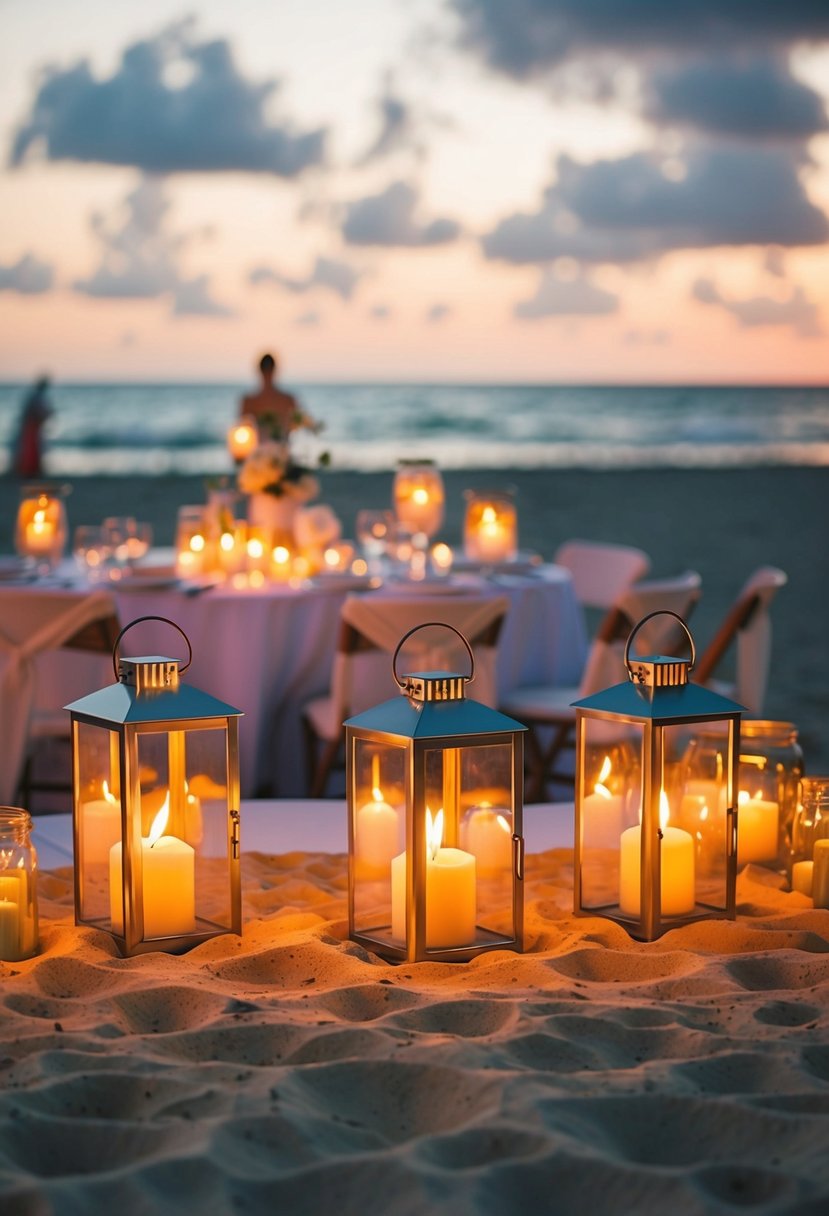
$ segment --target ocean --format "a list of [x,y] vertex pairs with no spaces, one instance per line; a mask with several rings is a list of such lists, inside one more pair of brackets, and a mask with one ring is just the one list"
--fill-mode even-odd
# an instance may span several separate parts
[[[329,449],[334,468],[345,470],[392,470],[401,458],[433,458],[443,468],[721,468],[778,465],[829,465],[829,388],[779,387],[654,387],[287,383],[308,413],[324,424],[322,435],[299,440],[307,458]],[[214,475],[228,472],[232,466],[226,447],[226,433],[237,412],[239,397],[250,384],[57,384],[50,393],[56,411],[46,431],[47,473],[67,477],[100,474]],[[25,385],[0,384],[0,445],[5,466]]]

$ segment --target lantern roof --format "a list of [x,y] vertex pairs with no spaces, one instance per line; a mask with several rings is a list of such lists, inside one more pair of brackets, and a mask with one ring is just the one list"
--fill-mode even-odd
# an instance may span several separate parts
[[119,682],[96,691],[65,706],[70,712],[113,724],[122,725],[206,718],[225,718],[231,716],[241,716],[243,712],[194,687],[181,683],[173,689],[160,689],[139,693],[134,686]]
[[411,740],[474,735],[500,734],[527,730],[523,724],[479,702],[468,699],[416,702],[405,696],[397,696],[348,719],[344,725],[368,731],[375,731]]
[[[691,683],[677,685],[657,686],[635,683],[628,680],[571,703],[574,708],[606,713],[634,719],[658,721],[716,719],[744,712],[745,707],[734,701],[697,684]],[[660,661],[662,656],[651,656],[646,662]]]

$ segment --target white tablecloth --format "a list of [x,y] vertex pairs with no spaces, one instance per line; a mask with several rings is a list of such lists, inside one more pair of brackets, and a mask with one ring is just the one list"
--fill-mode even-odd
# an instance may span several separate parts
[[[240,726],[240,759],[243,796],[300,797],[305,791],[300,712],[305,701],[328,691],[341,606],[347,591],[337,586],[294,589],[276,584],[257,591],[217,587],[194,595],[177,588],[115,589],[122,624],[144,615],[160,615],[175,621],[187,634],[194,653],[187,681],[244,712]],[[546,682],[575,685],[580,677],[587,649],[584,615],[576,600],[568,571],[549,565],[533,576],[507,576],[479,587],[509,598],[510,607],[499,644],[497,670],[500,695],[522,684]],[[87,656],[65,655],[40,667],[40,700],[55,707],[113,681],[111,663],[104,661],[91,668]],[[125,643],[125,653],[184,655],[185,645],[169,627],[150,624],[141,627],[139,649]]]

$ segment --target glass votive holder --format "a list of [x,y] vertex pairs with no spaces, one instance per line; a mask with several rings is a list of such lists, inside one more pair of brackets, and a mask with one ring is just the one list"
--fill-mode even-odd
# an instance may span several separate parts
[[107,565],[111,555],[111,548],[106,538],[102,527],[95,525],[81,525],[75,528],[73,539],[73,554],[76,564],[83,575],[91,582],[96,582],[106,578],[108,573]]
[[38,938],[37,875],[37,856],[30,837],[32,822],[27,810],[15,807],[0,807],[0,959],[9,962],[21,961],[32,957],[37,952]]
[[413,461],[401,461],[393,482],[393,502],[398,521],[409,528],[413,536],[423,535],[428,541],[441,529],[444,518],[445,490],[441,473],[431,461]]
[[38,569],[47,572],[53,569],[63,556],[68,536],[67,518],[63,498],[66,488],[44,484],[28,484],[21,487],[15,534],[15,546],[18,554],[29,561]]
[[189,578],[203,574],[210,569],[210,551],[209,546],[207,508],[202,505],[185,505],[178,509],[175,548],[176,575],[181,578]]
[[517,511],[512,492],[505,490],[487,492],[467,489],[465,496],[467,503],[464,522],[464,552],[468,560],[486,563],[500,563],[515,560],[518,540],[517,523]]
[[792,889],[813,898],[816,907],[829,907],[829,775],[802,777],[799,784],[799,794],[792,822],[791,881]]

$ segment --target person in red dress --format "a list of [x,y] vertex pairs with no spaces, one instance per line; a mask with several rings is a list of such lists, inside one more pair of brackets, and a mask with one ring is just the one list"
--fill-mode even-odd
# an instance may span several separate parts
[[40,376],[24,400],[18,425],[17,435],[14,443],[12,467],[15,474],[24,479],[38,478],[42,476],[43,442],[42,430],[44,424],[54,411],[48,396],[49,376]]

